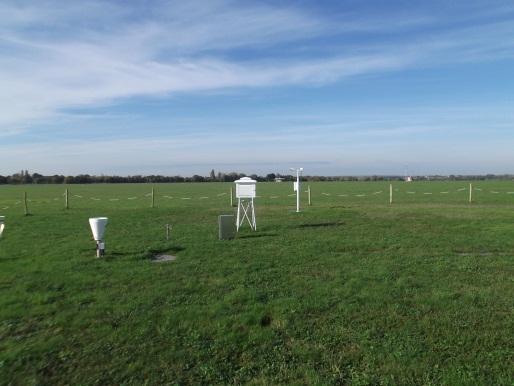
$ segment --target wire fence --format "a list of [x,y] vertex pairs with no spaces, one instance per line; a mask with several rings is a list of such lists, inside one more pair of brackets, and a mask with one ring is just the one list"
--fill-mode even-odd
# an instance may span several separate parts
[[[356,200],[367,203],[366,198],[370,199],[369,203],[383,203],[396,204],[416,202],[420,203],[433,201],[436,196],[449,204],[478,202],[483,204],[494,203],[514,204],[514,185],[503,186],[504,189],[470,185],[454,187],[425,185],[416,187],[403,184],[384,186],[380,190],[356,189],[355,185],[350,189],[345,189],[345,185],[325,187],[321,184],[314,189],[306,183],[307,189],[301,192],[304,207],[308,204],[317,205]],[[123,206],[123,203],[133,203],[153,207],[169,202],[179,203],[216,201],[217,206],[234,205],[236,200],[233,189],[222,191],[212,191],[207,195],[205,191],[200,191],[195,194],[160,194],[153,188],[148,192],[141,192],[137,195],[128,193],[109,194],[105,191],[101,194],[96,194],[80,192],[68,188],[61,194],[43,197],[40,190],[29,192],[18,192],[18,198],[0,196],[0,210],[5,211],[16,208],[23,207],[27,214],[29,206],[49,204],[56,205],[62,205],[67,209],[75,206],[84,207],[90,204],[108,203]],[[255,199],[272,204],[277,202],[294,205],[295,193],[288,192],[281,186],[281,192],[276,192],[273,186],[266,186],[268,191],[257,195]],[[446,189],[436,189],[442,187]]]

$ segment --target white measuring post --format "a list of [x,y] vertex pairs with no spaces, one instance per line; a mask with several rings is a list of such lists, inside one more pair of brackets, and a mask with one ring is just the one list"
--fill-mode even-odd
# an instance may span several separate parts
[[300,212],[300,191],[301,193],[300,178],[301,173],[303,170],[303,168],[290,168],[291,171],[296,171],[296,181],[293,186],[294,190],[297,194],[296,211],[297,213]]
[[108,217],[99,217],[95,218],[90,218],[89,221],[90,225],[93,235],[93,237],[96,242],[96,256],[99,257],[103,256],[105,254],[105,250],[104,235],[106,226],[108,221]]
[[0,237],[1,237],[3,232],[5,228],[5,216],[0,216]]
[[469,186],[469,203],[472,203],[472,183],[470,183]]
[[393,202],[393,187],[391,183],[390,185],[390,204],[394,203]]
[[236,223],[236,228],[238,232],[246,218],[252,230],[256,231],[256,222],[254,202],[256,195],[256,181],[248,177],[244,177],[235,181],[236,189],[236,198],[238,199],[238,203]]

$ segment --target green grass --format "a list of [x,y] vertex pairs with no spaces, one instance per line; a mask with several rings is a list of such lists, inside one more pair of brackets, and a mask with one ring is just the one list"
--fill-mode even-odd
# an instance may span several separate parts
[[[217,215],[234,212],[229,203],[229,184],[155,184],[155,208],[150,208],[150,185],[70,185],[70,210],[64,210],[63,186],[0,186],[0,215],[6,215],[6,229],[0,243],[0,383],[25,385],[94,384],[380,384],[401,385],[424,384],[471,385],[514,384],[514,343],[514,193],[514,182],[475,182],[474,203],[468,204],[468,182],[394,183],[394,205],[389,205],[389,183],[311,183],[314,204],[295,214],[291,183],[258,184],[257,233],[244,228],[234,241],[217,241]],[[87,218],[101,215],[110,217],[106,235],[107,258],[96,260]],[[148,258],[163,251],[178,255],[177,261],[155,264]],[[30,216],[23,216],[22,191],[28,191]],[[165,241],[166,223],[173,224],[172,240]]]

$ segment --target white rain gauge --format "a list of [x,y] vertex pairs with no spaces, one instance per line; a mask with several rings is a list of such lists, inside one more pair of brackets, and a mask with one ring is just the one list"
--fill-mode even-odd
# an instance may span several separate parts
[[254,199],[256,196],[256,181],[248,177],[244,177],[235,181],[236,187],[236,197],[238,200],[238,205],[236,223],[237,232],[246,219],[252,230],[256,230],[256,221],[254,203]]
[[89,221],[90,225],[93,235],[93,237],[96,242],[96,256],[99,257],[104,256],[105,252],[105,248],[104,237],[105,229],[108,222],[108,217],[98,217],[96,218],[90,218]]
[[0,237],[1,237],[3,232],[5,228],[5,216],[0,216]]

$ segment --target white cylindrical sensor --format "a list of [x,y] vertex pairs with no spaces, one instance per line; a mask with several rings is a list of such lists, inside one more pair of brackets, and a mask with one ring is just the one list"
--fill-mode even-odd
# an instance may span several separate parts
[[89,221],[94,240],[96,241],[96,256],[99,257],[103,256],[105,253],[105,244],[103,240],[106,226],[108,221],[108,217],[99,217],[95,218],[90,218]]

